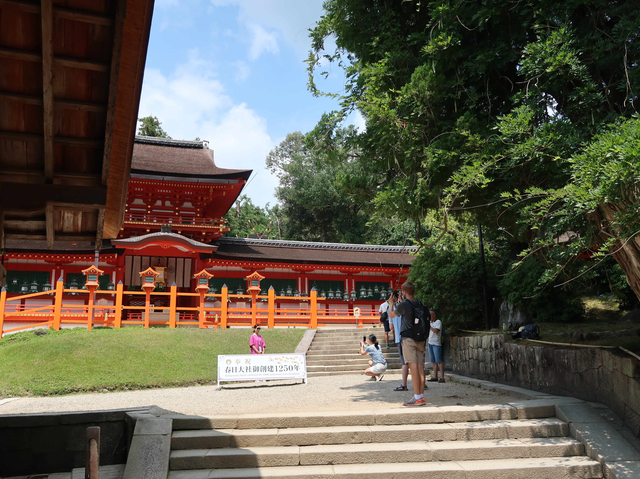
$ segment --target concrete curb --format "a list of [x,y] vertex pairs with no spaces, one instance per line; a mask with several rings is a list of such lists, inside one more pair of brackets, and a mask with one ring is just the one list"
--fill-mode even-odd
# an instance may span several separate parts
[[313,329],[306,330],[302,338],[295,349],[294,353],[306,354],[316,334],[317,330]]

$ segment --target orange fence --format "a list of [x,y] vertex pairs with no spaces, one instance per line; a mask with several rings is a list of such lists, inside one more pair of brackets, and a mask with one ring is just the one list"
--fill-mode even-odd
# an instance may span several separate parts
[[[379,319],[376,307],[369,310],[354,308],[328,308],[324,303],[327,298],[319,298],[315,289],[307,296],[277,296],[272,288],[266,296],[255,294],[228,294],[228,288],[223,287],[220,294],[178,292],[176,286],[170,287],[168,291],[157,292],[145,291],[125,291],[121,283],[117,285],[115,291],[66,289],[62,281],[58,281],[54,290],[23,295],[8,297],[5,288],[0,293],[0,335],[30,328],[46,326],[59,330],[62,324],[85,325],[90,330],[94,326],[119,328],[126,325],[167,326],[174,328],[181,326],[191,326],[221,328],[259,324],[272,328],[276,326],[299,326],[313,328],[330,324],[352,324],[359,327],[367,323],[377,323]],[[53,304],[44,305],[24,305],[21,300],[33,298],[45,299]],[[195,298],[186,301],[196,306],[178,306],[180,298]],[[96,297],[109,299],[110,304],[98,304]],[[232,302],[249,304],[243,307],[231,307]],[[64,293],[74,294],[73,300],[64,297]],[[5,329],[9,324],[15,327]],[[212,308],[211,303],[218,305]],[[18,326],[14,323],[25,323]]]

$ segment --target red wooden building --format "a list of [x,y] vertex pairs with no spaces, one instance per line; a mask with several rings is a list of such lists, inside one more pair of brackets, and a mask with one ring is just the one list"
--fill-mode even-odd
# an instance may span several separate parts
[[[374,312],[391,287],[397,287],[407,276],[413,256],[411,247],[339,244],[223,237],[227,230],[222,219],[242,190],[252,171],[220,168],[214,163],[213,152],[205,142],[136,137],[133,154],[123,226],[117,239],[102,241],[102,250],[96,251],[95,241],[56,241],[49,250],[46,241],[23,241],[7,238],[4,259],[9,297],[51,289],[58,278],[62,278],[68,289],[82,288],[85,282],[84,269],[93,264],[103,271],[96,299],[96,305],[113,305],[113,296],[107,293],[121,281],[125,291],[139,291],[143,280],[139,273],[150,267],[160,274],[155,279],[156,291],[162,292],[175,283],[180,293],[196,292],[194,274],[204,269],[214,275],[209,281],[209,294],[220,293],[225,284],[233,294],[245,294],[246,276],[257,270],[264,278],[260,285],[263,296],[273,287],[278,298],[277,308],[308,308],[309,304],[293,297],[307,296],[314,286],[322,299],[318,308],[343,316],[355,308]],[[24,300],[23,307],[42,306],[54,300],[40,297]],[[195,296],[180,296],[178,307],[193,307],[199,299]],[[84,296],[68,292],[65,296],[65,304],[84,303]],[[168,296],[153,297],[153,303],[157,308],[167,307]],[[244,298],[232,298],[232,307],[250,306]],[[139,296],[131,296],[125,306],[136,306]],[[266,300],[258,299],[257,308],[266,308]],[[216,301],[211,301],[210,306],[216,308]]]

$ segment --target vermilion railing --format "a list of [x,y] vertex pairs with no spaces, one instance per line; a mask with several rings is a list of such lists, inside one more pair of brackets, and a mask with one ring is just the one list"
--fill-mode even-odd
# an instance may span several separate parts
[[156,225],[168,224],[187,227],[204,227],[217,228],[224,225],[224,220],[220,219],[215,219],[200,217],[193,215],[166,215],[151,213],[143,213],[129,212],[125,214],[124,222],[128,224],[158,224]]
[[[4,334],[34,327],[46,326],[59,330],[62,324],[76,325],[85,324],[88,330],[95,325],[119,328],[126,325],[163,326],[175,327],[188,326],[223,328],[231,326],[265,325],[270,328],[277,326],[302,326],[313,328],[328,324],[352,324],[360,327],[366,323],[378,323],[377,308],[366,309],[346,308],[326,308],[323,303],[327,298],[319,298],[316,291],[311,291],[310,296],[276,296],[274,290],[270,289],[267,295],[248,294],[240,295],[228,293],[228,288],[224,287],[220,294],[178,292],[176,286],[169,287],[169,291],[158,292],[142,291],[126,291],[120,282],[114,291],[65,289],[62,281],[58,281],[54,290],[10,297],[4,288],[0,293],[0,338]],[[54,299],[50,305],[31,305],[21,304],[22,299],[43,298]],[[197,298],[195,306],[178,306],[180,297]],[[109,298],[114,304],[96,304],[96,297]],[[23,322],[27,324],[8,329],[3,327],[11,322]],[[168,300],[168,305],[155,303],[160,300]],[[63,297],[65,293],[75,295],[72,299]],[[88,304],[74,304],[86,298]],[[209,305],[213,302],[220,304],[216,308]],[[236,305],[243,302],[249,305],[241,307]],[[230,306],[235,301],[236,307]]]

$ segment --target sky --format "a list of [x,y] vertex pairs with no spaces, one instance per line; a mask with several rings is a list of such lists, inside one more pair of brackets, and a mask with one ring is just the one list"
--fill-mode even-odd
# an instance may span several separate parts
[[[276,204],[274,194],[278,181],[264,166],[266,157],[289,133],[297,131],[306,132],[314,128],[323,112],[337,109],[337,100],[314,97],[307,89],[308,76],[305,63],[310,45],[308,31],[322,15],[322,0],[156,0],[138,117],[157,116],[163,128],[172,138],[192,140],[198,137],[209,142],[217,166],[224,168],[253,169],[253,175],[243,191],[256,205]],[[342,92],[344,85],[344,75],[338,71],[332,71],[329,80],[320,85],[327,91]],[[363,119],[357,114],[351,122],[363,128]]]

